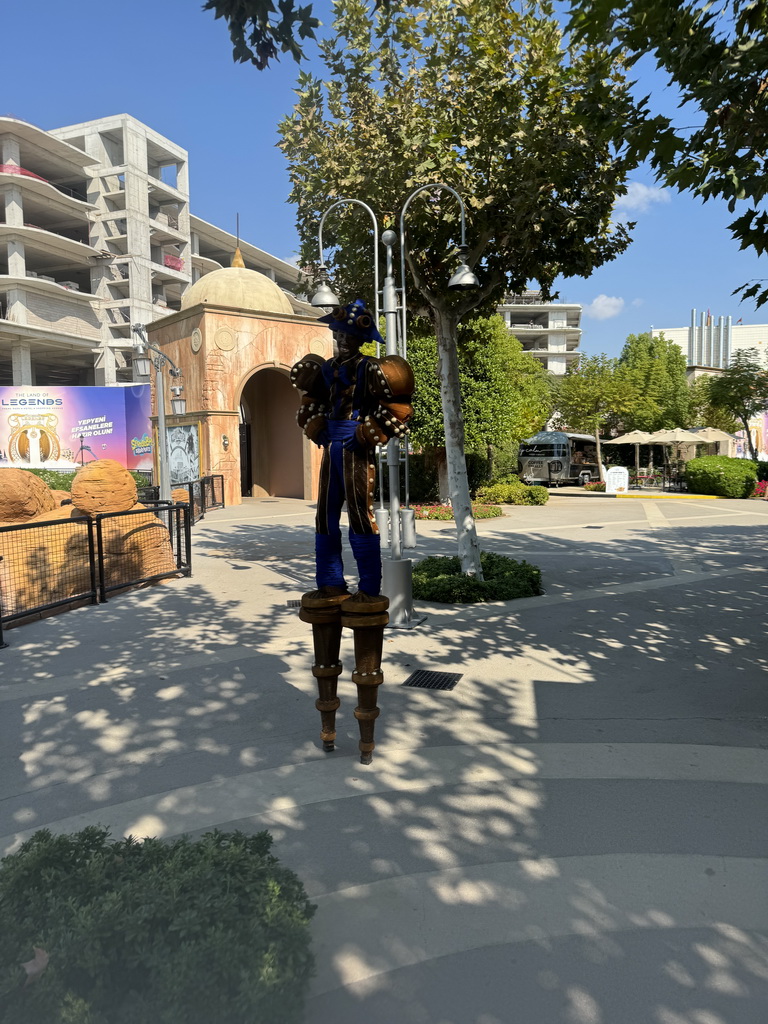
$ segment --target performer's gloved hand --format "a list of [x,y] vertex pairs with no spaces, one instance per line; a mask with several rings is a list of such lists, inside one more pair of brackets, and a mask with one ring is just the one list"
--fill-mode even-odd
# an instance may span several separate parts
[[346,450],[358,455],[362,455],[368,452],[368,446],[360,442],[357,437],[356,433],[343,440],[343,448]]
[[330,445],[330,437],[327,429],[322,429],[313,439],[313,441],[318,447],[325,448]]

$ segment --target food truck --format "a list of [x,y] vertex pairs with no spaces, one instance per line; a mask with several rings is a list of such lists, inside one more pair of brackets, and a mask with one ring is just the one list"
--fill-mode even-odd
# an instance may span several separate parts
[[582,484],[600,480],[596,440],[593,435],[557,431],[543,431],[521,442],[518,455],[518,475],[524,483],[557,486],[567,484]]

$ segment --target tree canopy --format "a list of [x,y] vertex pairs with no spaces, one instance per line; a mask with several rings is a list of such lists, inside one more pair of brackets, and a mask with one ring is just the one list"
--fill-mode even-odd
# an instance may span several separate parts
[[666,428],[687,426],[689,411],[689,389],[686,377],[686,358],[679,346],[664,337],[663,333],[655,337],[649,331],[640,334],[628,336],[619,359],[619,364],[631,371],[637,390],[637,402],[622,417],[623,426],[627,431],[636,429],[651,432]]
[[749,420],[768,406],[768,372],[760,361],[757,349],[738,350],[732,357],[729,367],[719,374],[708,379],[706,388],[710,403],[725,410],[737,419],[746,433],[751,458],[756,460],[757,456],[749,429]]
[[[647,98],[639,104],[636,115],[627,124],[627,141],[634,156],[649,159],[663,182],[682,190],[691,190],[705,199],[721,196],[733,213],[742,199],[748,204],[728,227],[742,248],[752,248],[760,256],[768,251],[768,210],[765,205],[768,188],[768,0],[725,0],[719,5],[698,0],[571,0],[570,28],[579,40],[611,46],[615,57],[623,55],[630,67],[649,52],[680,92],[686,126],[674,125],[672,119],[652,111]],[[768,301],[768,288],[758,280],[735,290],[760,305]]]
[[216,18],[223,18],[228,26],[233,47],[233,59],[240,63],[251,62],[260,70],[266,69],[271,60],[279,59],[278,52],[289,53],[298,63],[305,55],[298,40],[313,39],[320,22],[312,15],[312,4],[297,8],[292,0],[278,0],[278,10],[271,0],[207,0],[202,10],[213,10]]
[[[499,315],[469,319],[460,325],[458,331],[458,357],[465,425],[465,451],[485,456],[490,448],[506,452],[517,442],[542,428],[550,413],[552,401],[550,379],[539,362],[523,350],[519,341],[513,337]],[[416,401],[410,436],[415,446],[425,448],[439,448],[445,445],[440,389],[437,371],[437,342],[428,322],[423,321],[411,332],[408,356],[416,377]]]

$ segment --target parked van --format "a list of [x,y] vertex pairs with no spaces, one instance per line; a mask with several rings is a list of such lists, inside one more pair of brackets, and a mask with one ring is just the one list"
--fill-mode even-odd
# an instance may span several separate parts
[[524,483],[557,486],[568,484],[581,484],[600,480],[596,441],[593,435],[555,431],[542,431],[520,443],[517,474]]

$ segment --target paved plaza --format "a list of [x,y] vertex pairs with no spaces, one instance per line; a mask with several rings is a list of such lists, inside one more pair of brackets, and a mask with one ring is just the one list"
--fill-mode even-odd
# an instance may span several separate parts
[[[544,596],[481,606],[417,605],[428,619],[414,630],[387,630],[373,765],[358,762],[351,640],[345,639],[337,751],[321,752],[309,630],[289,604],[313,586],[313,508],[306,501],[273,499],[213,512],[194,527],[193,575],[10,630],[0,658],[0,854],[42,826],[63,832],[100,822],[117,834],[173,836],[216,828],[271,831],[276,855],[299,874],[318,909],[313,923],[317,970],[307,1008],[307,1024],[760,1024],[768,1020],[768,701],[765,611],[768,606],[768,504],[760,501],[623,499],[554,493],[546,507],[508,509],[504,519],[478,523],[482,546],[541,566]],[[452,523],[419,523],[419,556],[456,551]],[[416,668],[462,674],[453,691],[424,691],[401,685]]]

